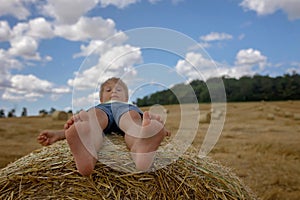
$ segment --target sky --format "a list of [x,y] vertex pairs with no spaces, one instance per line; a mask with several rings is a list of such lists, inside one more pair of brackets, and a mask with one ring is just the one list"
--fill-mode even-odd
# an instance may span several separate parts
[[113,76],[121,77],[128,84],[130,93],[130,102],[156,91],[168,88],[177,83],[186,83],[195,79],[206,80],[211,77],[227,76],[237,78],[259,74],[275,77],[293,73],[300,73],[300,0],[294,0],[9,0],[0,0],[0,107],[6,114],[12,109],[16,109],[16,115],[20,117],[23,107],[27,109],[28,115],[36,115],[43,109],[48,111],[52,108],[59,110],[73,110],[86,109],[99,102],[98,94],[99,86],[106,79]]

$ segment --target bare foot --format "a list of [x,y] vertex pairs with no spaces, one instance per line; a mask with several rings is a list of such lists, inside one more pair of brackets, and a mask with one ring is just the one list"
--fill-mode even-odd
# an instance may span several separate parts
[[142,127],[140,135],[140,137],[136,139],[131,149],[131,154],[134,161],[136,165],[137,170],[145,171],[149,169],[153,163],[156,151],[161,143],[165,136],[170,135],[170,132],[165,129],[164,126],[160,120],[156,117],[155,116],[153,120],[148,112],[145,112],[143,116]]
[[74,120],[74,125],[70,126],[65,132],[65,135],[71,151],[73,155],[79,173],[86,176],[91,174],[94,168],[97,161],[97,152],[101,146],[103,141],[102,132],[99,128],[96,123],[98,123],[92,118],[96,118],[86,111],[81,111],[78,119]]

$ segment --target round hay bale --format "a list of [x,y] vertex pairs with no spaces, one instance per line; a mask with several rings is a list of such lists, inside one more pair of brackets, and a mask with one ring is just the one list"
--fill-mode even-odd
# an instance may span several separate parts
[[68,114],[64,111],[54,111],[52,114],[52,119],[55,120],[67,120],[68,118]]
[[267,114],[267,119],[270,120],[274,120],[275,118],[274,114],[270,113]]
[[277,112],[278,112],[282,109],[280,107],[276,106],[275,106],[274,110]]
[[200,113],[199,120],[198,118],[199,123],[210,123],[211,119],[211,112],[207,112],[203,113]]
[[284,117],[289,118],[291,118],[293,116],[291,112],[286,111],[285,113],[284,111]]
[[223,114],[221,110],[217,110],[211,114],[211,118],[216,119],[220,119],[222,115]]
[[77,171],[66,141],[60,141],[48,147],[44,147],[29,154],[10,164],[0,171],[0,199],[107,199],[212,199],[225,199],[229,200],[234,199],[256,199],[255,195],[228,169],[215,162],[208,158],[201,159],[192,153],[186,154],[181,157],[169,165],[159,169],[141,173],[125,173],[120,170],[116,170],[100,162],[97,163],[93,174],[88,177],[81,176]]
[[40,112],[38,116],[41,117],[46,117],[47,115],[47,114],[42,112],[41,114]]
[[300,114],[296,113],[295,113],[293,118],[295,119],[293,120],[300,120]]

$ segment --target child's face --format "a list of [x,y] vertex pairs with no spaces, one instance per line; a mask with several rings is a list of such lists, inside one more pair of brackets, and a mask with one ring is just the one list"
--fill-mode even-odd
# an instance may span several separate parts
[[104,87],[104,88],[101,98],[100,96],[100,101],[102,102],[106,102],[111,100],[115,100],[125,102],[129,101],[126,95],[126,93],[124,89],[120,84],[112,83],[107,83]]

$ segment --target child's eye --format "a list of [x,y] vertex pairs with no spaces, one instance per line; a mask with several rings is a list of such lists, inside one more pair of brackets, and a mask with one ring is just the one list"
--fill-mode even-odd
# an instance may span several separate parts
[[110,92],[111,90],[111,88],[106,88],[105,90],[106,92]]

